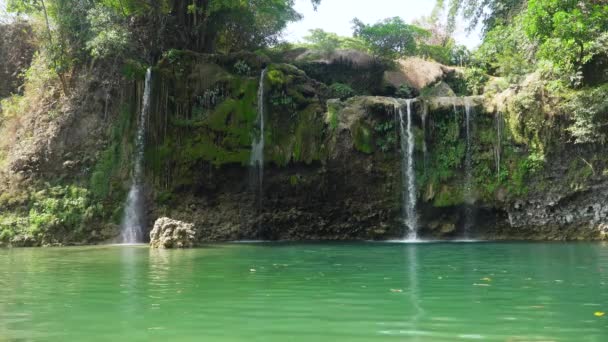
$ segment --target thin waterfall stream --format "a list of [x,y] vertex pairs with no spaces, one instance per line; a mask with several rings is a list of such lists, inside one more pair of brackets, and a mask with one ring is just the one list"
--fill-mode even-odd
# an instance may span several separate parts
[[143,242],[145,219],[144,215],[143,184],[143,166],[145,147],[146,123],[149,114],[151,89],[152,72],[149,67],[146,72],[143,95],[142,106],[139,118],[136,139],[135,149],[134,168],[132,176],[132,183],[128,195],[123,217],[121,235],[121,242],[127,244],[133,244]]
[[502,112],[498,112],[495,117],[496,123],[496,133],[495,156],[496,170],[497,176],[497,180],[500,180],[501,165],[502,143],[503,120]]
[[427,159],[428,150],[426,138],[426,134],[427,120],[429,108],[427,103],[423,103],[423,109],[421,117],[422,119],[422,130],[423,136],[422,140],[423,162],[424,170],[425,174],[427,173],[428,163],[428,157]]
[[465,98],[464,104],[465,104],[466,137],[466,146],[465,169],[465,191],[464,195],[465,209],[464,237],[468,239],[471,228],[474,224],[473,206],[474,202],[473,188],[472,181],[473,183],[472,168],[472,124],[471,122],[473,114],[471,101]]
[[403,106],[398,103],[397,108],[399,115],[400,139],[401,144],[402,162],[402,209],[404,213],[404,223],[407,229],[407,233],[405,237],[408,240],[417,240],[418,236],[418,229],[416,209],[416,200],[417,196],[414,163],[414,158],[415,138],[413,130],[412,115],[412,99],[406,99],[406,113],[403,112]]
[[260,209],[262,205],[263,189],[264,157],[264,151],[265,139],[264,135],[265,125],[265,120],[264,116],[265,108],[265,89],[264,84],[266,76],[267,70],[263,68],[260,77],[258,92],[258,111],[256,120],[257,128],[257,135],[254,136],[252,143],[250,162],[250,181],[252,189],[253,189],[258,197],[257,202]]

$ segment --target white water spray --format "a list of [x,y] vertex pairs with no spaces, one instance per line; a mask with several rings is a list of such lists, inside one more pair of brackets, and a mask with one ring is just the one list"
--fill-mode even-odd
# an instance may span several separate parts
[[258,134],[253,138],[250,160],[250,181],[252,184],[252,188],[257,189],[258,201],[259,205],[261,206],[263,191],[264,156],[264,146],[265,142],[264,133],[265,117],[264,119],[265,106],[264,99],[265,91],[264,84],[267,70],[265,68],[261,73],[258,91],[258,111],[256,121],[258,128]]
[[145,148],[146,123],[150,106],[151,82],[152,75],[150,67],[146,72],[142,105],[139,119],[136,139],[134,169],[132,176],[132,184],[129,191],[122,224],[121,243],[131,244],[143,242],[144,226],[145,225],[143,195],[143,164]]
[[472,184],[473,177],[472,176],[472,144],[471,140],[472,131],[471,122],[473,113],[472,112],[472,105],[469,99],[465,99],[466,132],[466,146],[465,169],[465,207],[465,221],[464,232],[465,238],[468,238],[470,229],[474,224],[473,210],[472,206],[474,203]]
[[500,180],[501,163],[502,145],[503,120],[502,113],[498,112],[495,117],[496,123],[497,137],[495,147],[495,159],[497,176],[497,180]]
[[416,203],[417,196],[414,163],[414,155],[415,139],[412,124],[412,108],[411,110],[412,99],[406,100],[407,118],[404,118],[404,114],[402,106],[398,105],[400,128],[400,134],[402,157],[402,199],[403,211],[405,215],[404,219],[404,223],[408,230],[406,237],[407,240],[417,240],[417,226]]
[[428,151],[426,139],[426,132],[427,120],[428,112],[429,108],[427,103],[423,103],[422,122],[422,129],[423,137],[422,141],[423,159],[424,172],[426,176],[426,172],[427,174],[428,161],[427,157]]

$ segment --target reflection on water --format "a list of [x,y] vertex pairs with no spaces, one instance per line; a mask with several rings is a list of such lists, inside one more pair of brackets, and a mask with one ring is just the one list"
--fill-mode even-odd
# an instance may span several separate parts
[[0,250],[0,340],[105,341],[109,340],[150,341],[189,341],[199,339],[218,341],[307,341],[314,340],[349,341],[391,340],[426,341],[449,341],[473,339],[489,341],[604,341],[608,333],[608,317],[595,317],[594,312],[608,312],[608,244],[453,244],[287,244],[241,244],[215,245],[202,249],[171,251],[150,249],[140,246],[120,246],[85,248]]

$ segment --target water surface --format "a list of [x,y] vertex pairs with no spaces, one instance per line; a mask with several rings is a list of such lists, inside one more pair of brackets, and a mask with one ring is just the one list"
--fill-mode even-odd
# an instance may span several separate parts
[[107,246],[103,247],[0,250],[0,341],[377,341],[608,341],[608,316],[596,317],[595,312],[608,312],[608,245],[596,244],[455,243],[405,244],[362,243],[358,244],[226,244],[191,250],[151,250],[143,246]]

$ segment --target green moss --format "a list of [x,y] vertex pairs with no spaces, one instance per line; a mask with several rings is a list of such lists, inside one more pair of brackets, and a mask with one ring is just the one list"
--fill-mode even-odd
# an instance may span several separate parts
[[267,74],[267,78],[269,82],[273,85],[282,85],[286,83],[285,76],[280,70],[269,70]]
[[322,159],[323,141],[324,124],[322,120],[322,108],[317,104],[312,104],[301,111],[297,111],[292,115],[285,115],[275,110],[271,111],[276,115],[269,117],[269,124],[267,146],[266,151],[268,160],[273,162],[280,166],[284,166],[291,162],[297,162],[310,163],[316,160]]
[[105,198],[111,193],[112,183],[116,176],[129,163],[125,163],[125,154],[126,156],[125,146],[131,146],[131,134],[130,134],[132,113],[131,109],[127,106],[123,106],[120,111],[118,118],[112,128],[110,136],[110,144],[101,154],[93,170],[90,181],[90,187],[93,195],[97,198]]
[[139,61],[131,60],[127,60],[124,64],[121,71],[124,76],[129,80],[143,80],[145,77],[147,67]]
[[380,151],[385,152],[395,149],[397,142],[397,133],[395,127],[395,121],[390,119],[383,122],[377,122],[374,128],[375,134],[374,139],[377,147]]
[[339,124],[339,111],[336,104],[330,103],[328,103],[328,106],[325,121],[329,126],[329,127],[332,131],[337,129]]
[[299,179],[298,175],[291,175],[289,179],[291,187],[292,186],[296,186],[298,185],[300,180]]
[[363,122],[358,122],[353,125],[352,130],[352,136],[355,148],[359,151],[364,153],[369,154],[373,153],[374,149],[372,130],[367,123]]
[[591,163],[585,160],[581,157],[572,159],[568,167],[567,175],[565,180],[570,188],[576,190],[582,189],[586,186],[589,179],[593,176],[595,172]]
[[439,192],[436,195],[432,204],[436,207],[446,207],[455,206],[463,203],[463,193],[461,188],[457,187],[443,186]]

